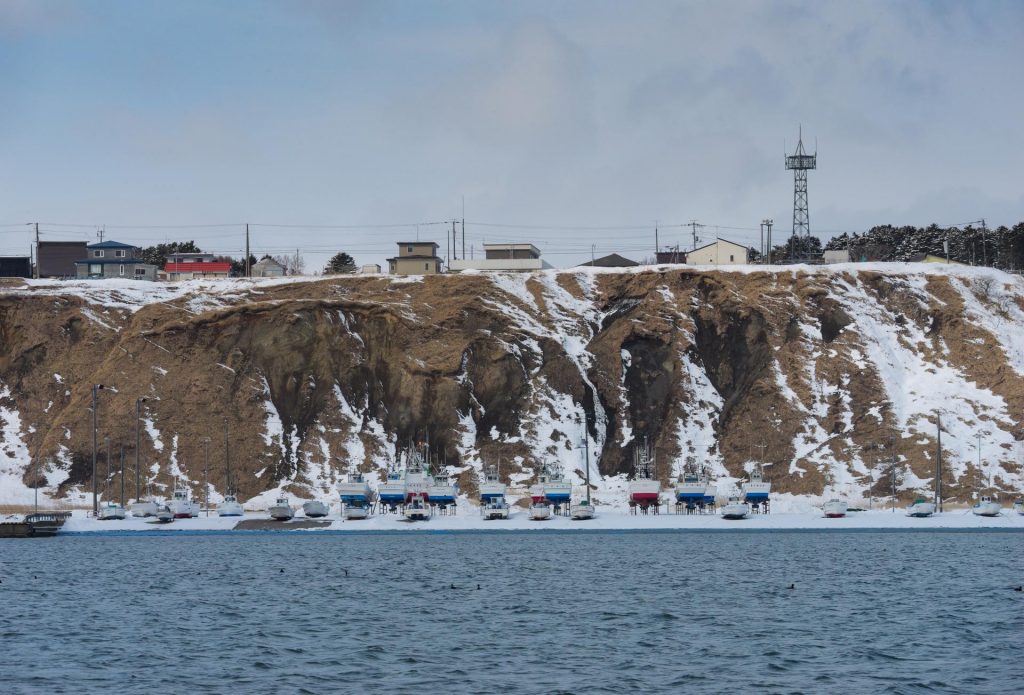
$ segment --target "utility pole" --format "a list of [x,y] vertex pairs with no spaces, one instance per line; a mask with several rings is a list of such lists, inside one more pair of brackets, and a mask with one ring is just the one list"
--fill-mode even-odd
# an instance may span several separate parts
[[135,468],[136,496],[135,501],[138,502],[141,500],[140,473],[140,432],[141,410],[141,403],[146,401],[146,397],[136,399],[135,443]]
[[244,270],[246,278],[250,277],[251,270],[250,265],[250,239],[249,224],[246,222],[246,240],[245,253]]
[[452,219],[452,259],[456,261],[458,257],[456,224],[456,220]]
[[227,416],[224,419],[224,438],[225,460],[225,469],[227,481],[227,494],[233,494],[233,489],[230,472],[229,439],[229,422]]
[[39,263],[39,245],[40,239],[39,222],[34,223],[35,233],[35,262],[33,266],[33,278],[38,279],[39,275],[38,265]]
[[941,488],[942,462],[941,433],[941,415],[936,411],[937,429],[937,451],[936,466],[935,501],[940,513],[943,511],[942,506],[942,492]]
[[980,221],[982,233],[983,266],[987,266],[987,232],[985,220],[981,219]]
[[109,491],[109,479],[111,475],[110,453],[111,443],[111,437],[108,435],[105,436],[105,449],[106,453],[105,457],[106,463],[105,492],[107,495]]
[[768,264],[771,265],[772,263],[772,233],[773,219],[766,219],[767,233],[767,248]]
[[94,384],[92,388],[92,435],[91,439],[92,451],[92,467],[93,509],[94,517],[98,516],[98,495],[97,472],[97,400],[98,391],[105,387],[101,384]]
[[692,230],[693,247],[692,250],[696,250],[699,239],[698,237],[697,230],[698,227],[702,227],[704,226],[694,220],[690,220],[692,221],[686,226],[690,226]]
[[462,199],[462,214],[461,219],[462,241],[462,259],[465,260],[466,243],[465,240],[465,198],[463,194]]
[[657,264],[657,255],[660,249],[658,241],[658,225],[656,221],[655,228],[655,261]]
[[124,508],[125,502],[124,477],[124,448],[121,444],[120,449],[120,504],[122,508]]
[[206,516],[209,517],[209,496],[208,474],[209,458],[209,446],[210,438],[206,436],[203,440],[204,448],[204,506],[206,510]]

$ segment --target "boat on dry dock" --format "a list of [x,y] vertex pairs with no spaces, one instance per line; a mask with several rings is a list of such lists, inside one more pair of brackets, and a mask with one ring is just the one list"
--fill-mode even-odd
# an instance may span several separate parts
[[417,495],[410,498],[404,509],[404,515],[407,520],[412,521],[426,521],[430,519],[431,515],[431,509],[427,502],[426,497]]
[[634,479],[629,482],[629,505],[632,510],[639,508],[645,513],[651,509],[657,511],[660,501],[661,482],[655,478],[655,467],[653,454],[649,445],[645,443],[644,447],[639,447],[634,450]]
[[281,496],[276,500],[275,504],[268,509],[269,514],[271,519],[278,521],[290,521],[294,516],[294,511],[290,504],[290,500],[285,496]]
[[823,508],[823,513],[826,518],[842,518],[846,516],[848,509],[848,504],[845,500],[838,498],[834,498],[824,503]]
[[396,511],[398,507],[405,504],[406,496],[406,487],[403,474],[397,463],[393,462],[388,469],[386,479],[380,486],[378,492],[379,501],[383,509],[392,511]]
[[551,519],[552,514],[552,510],[550,505],[546,501],[540,500],[542,501],[535,501],[530,505],[529,512],[529,519],[538,521]]
[[480,484],[479,493],[480,505],[484,505],[494,498],[500,498],[504,500],[506,493],[506,485],[501,482],[499,468],[495,466],[487,466],[484,471],[484,481]]
[[541,477],[542,498],[552,509],[555,514],[564,508],[567,513],[571,500],[572,487],[570,482],[565,479],[560,465],[552,464],[545,467]]
[[741,487],[743,500],[751,505],[752,509],[760,506],[764,511],[768,510],[770,491],[771,486],[770,482],[764,480],[762,466],[758,463],[750,473],[747,481],[744,482]]
[[189,489],[182,484],[179,484],[176,479],[172,498],[167,505],[175,518],[192,518],[198,516],[199,508],[199,504],[190,499]]
[[[373,498],[372,490],[362,473],[353,467],[347,475],[345,480],[337,485],[337,490],[342,508],[342,517],[352,520],[364,519],[368,516]],[[404,500],[404,487],[401,495]]]
[[443,469],[436,474],[430,477],[430,481],[427,489],[427,495],[429,502],[432,506],[438,507],[442,512],[446,512],[450,508],[455,509],[458,493],[458,486],[450,478],[446,470]]
[[747,518],[751,511],[751,505],[743,500],[740,496],[734,495],[729,497],[727,503],[721,508],[721,515],[723,519],[732,520],[738,520]]
[[1002,511],[1002,507],[994,497],[985,495],[981,497],[979,501],[972,506],[972,513],[977,516],[990,517],[999,516]]
[[484,520],[489,520],[508,519],[510,515],[510,507],[503,496],[491,496],[481,507],[481,515]]
[[312,500],[304,503],[302,507],[305,516],[311,518],[322,518],[328,516],[329,512],[329,506],[318,500]]
[[109,501],[101,505],[97,514],[97,520],[124,520],[127,516],[127,510],[117,502]]
[[232,517],[244,515],[244,509],[233,492],[229,491],[224,497],[217,507],[217,514],[221,517]]
[[921,518],[929,517],[933,515],[936,509],[936,504],[922,498],[917,498],[913,503],[906,508],[906,513],[908,517]]

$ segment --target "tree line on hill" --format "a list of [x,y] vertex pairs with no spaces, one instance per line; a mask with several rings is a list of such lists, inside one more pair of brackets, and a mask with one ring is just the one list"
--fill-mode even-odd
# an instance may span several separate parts
[[1024,221],[1011,227],[1002,226],[992,229],[979,225],[967,225],[963,227],[941,227],[935,224],[925,227],[881,225],[873,227],[865,233],[842,234],[831,239],[825,246],[825,250],[849,250],[851,261],[890,261],[903,262],[930,255],[969,265],[989,266],[1011,271],[1024,270]]

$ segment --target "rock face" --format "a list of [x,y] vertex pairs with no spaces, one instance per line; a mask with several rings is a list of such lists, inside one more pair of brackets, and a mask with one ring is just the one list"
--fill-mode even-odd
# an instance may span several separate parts
[[206,466],[215,499],[224,490],[226,457],[243,498],[285,490],[302,497],[326,497],[351,463],[376,474],[405,447],[428,439],[438,465],[447,465],[471,495],[482,463],[500,463],[503,477],[525,485],[540,464],[557,462],[581,479],[580,438],[589,436],[597,494],[612,495],[618,476],[631,473],[635,447],[648,443],[656,453],[657,475],[667,482],[688,462],[705,463],[730,484],[760,459],[776,493],[887,495],[893,462],[904,498],[933,485],[938,417],[942,417],[946,490],[965,502],[975,490],[1021,491],[1020,447],[1024,390],[1024,282],[1013,276],[982,269],[895,265],[736,272],[680,268],[631,271],[578,271],[412,278],[349,277],[318,281],[187,283],[173,286],[126,282],[34,282],[0,289],[0,503],[18,502],[36,480],[56,496],[91,487],[91,386],[102,382],[98,412],[100,489],[108,481],[102,439],[111,437],[114,469],[124,448],[133,498],[137,399],[142,398],[139,436],[142,477],[163,488],[179,475],[198,495]]

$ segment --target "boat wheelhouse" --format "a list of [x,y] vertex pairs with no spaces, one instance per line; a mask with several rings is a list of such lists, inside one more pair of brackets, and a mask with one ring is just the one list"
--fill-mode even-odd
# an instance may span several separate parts
[[977,516],[990,517],[1000,516],[1002,510],[1001,506],[996,499],[990,496],[982,496],[978,502],[972,508],[972,513]]
[[494,466],[487,466],[484,472],[484,480],[480,485],[479,498],[482,505],[486,505],[491,499],[498,498],[504,499],[506,492],[506,488],[505,484],[501,482],[498,468]]
[[543,499],[552,506],[559,508],[564,505],[568,505],[571,499],[572,487],[570,482],[564,479],[563,472],[559,465],[555,464],[547,467],[547,472],[546,479],[543,483]]
[[[369,484],[362,473],[357,470],[353,469],[346,475],[346,479],[342,482],[338,483],[337,488],[340,502],[344,505],[350,505],[358,503],[364,503],[369,504],[372,499],[372,491]],[[399,496],[404,500],[404,489]]]
[[243,516],[244,512],[243,508],[236,495],[230,491],[224,497],[220,504],[218,504],[217,509],[218,516],[223,517]]
[[198,516],[198,505],[190,499],[188,488],[183,485],[176,482],[172,497],[167,506],[175,518],[189,518]]
[[754,469],[750,472],[748,480],[742,484],[742,499],[753,506],[760,505],[767,505],[769,498],[771,485],[770,482],[764,480],[761,465],[757,464]]
[[404,503],[408,504],[417,498],[429,504],[429,494],[428,489],[431,481],[425,469],[425,463],[423,455],[416,448],[407,453],[404,479],[405,491]]
[[427,490],[428,499],[430,504],[435,505],[443,509],[450,506],[455,506],[458,493],[458,487],[456,483],[452,482],[447,472],[443,470],[437,474],[433,476]]
[[392,464],[388,469],[387,476],[385,482],[381,484],[378,491],[378,495],[381,505],[392,510],[405,503],[406,495],[406,487],[404,477],[401,471],[396,464]]

